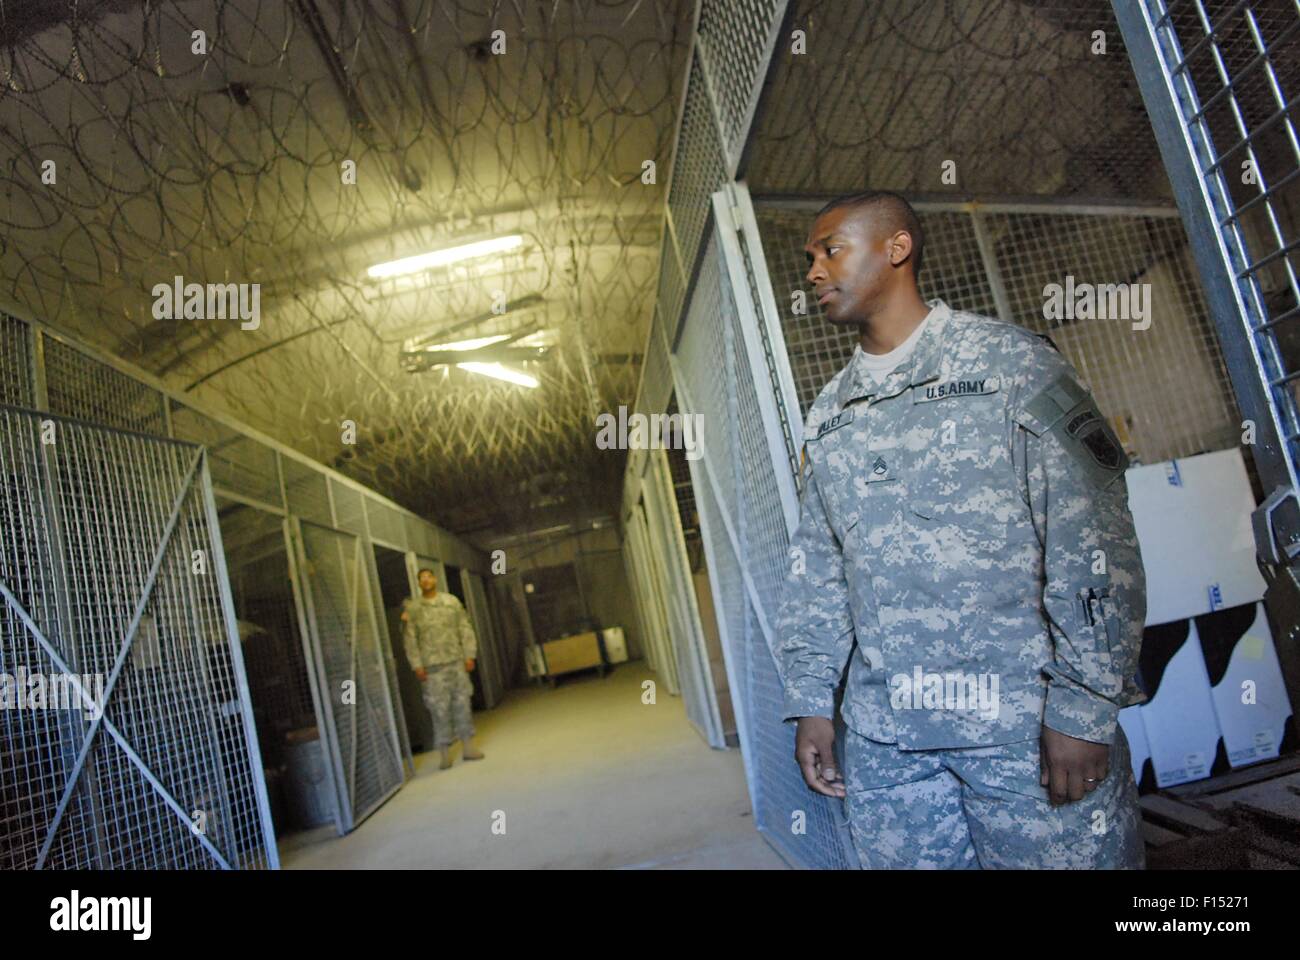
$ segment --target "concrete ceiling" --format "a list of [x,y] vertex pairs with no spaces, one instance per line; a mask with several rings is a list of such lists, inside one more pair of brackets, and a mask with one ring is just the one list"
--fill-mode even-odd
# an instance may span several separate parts
[[[594,449],[595,414],[633,403],[657,276],[661,214],[693,8],[692,2],[343,2],[339,0],[56,3],[0,3],[0,266],[5,296],[32,315],[144,368],[177,388],[351,475],[452,530],[488,539],[498,532],[615,508],[623,455]],[[450,367],[406,373],[398,357],[405,338],[433,343],[528,332],[550,352],[524,367],[541,382],[535,390]],[[244,330],[236,319],[158,319],[153,289],[179,275],[187,282],[259,284],[260,327]],[[518,250],[394,280],[372,281],[365,270],[376,263],[511,232],[526,238]],[[645,160],[657,162],[657,184],[640,180]],[[496,29],[504,31],[505,52],[490,48]],[[356,443],[345,443],[345,420],[356,423]],[[345,161],[355,163],[355,183],[345,182]]]

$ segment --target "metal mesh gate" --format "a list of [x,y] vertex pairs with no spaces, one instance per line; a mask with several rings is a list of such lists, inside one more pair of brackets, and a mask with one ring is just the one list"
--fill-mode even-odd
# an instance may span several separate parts
[[681,695],[681,689],[676,657],[673,651],[668,615],[658,570],[651,555],[653,548],[644,502],[638,502],[633,509],[627,531],[632,566],[635,571],[632,581],[634,594],[646,628],[647,656],[650,665],[671,695]]
[[298,577],[315,656],[315,683],[340,793],[338,810],[343,832],[354,828],[403,784],[402,754],[384,654],[377,623],[366,546],[354,535],[295,520],[295,540]]
[[[366,604],[380,625],[385,615],[371,545],[376,543],[401,552],[437,553],[467,571],[485,568],[485,558],[473,547],[357,483],[196,402],[191,395],[174,393],[127,363],[70,339],[35,320],[0,311],[0,402],[26,408],[49,409],[69,417],[204,446],[214,494],[228,504],[240,504],[292,522],[296,518],[358,536],[365,545],[364,571]],[[372,795],[390,796],[392,779],[386,756],[377,748],[372,770],[358,754],[360,802],[353,817],[339,823],[340,830],[349,830],[371,805]],[[400,722],[375,739],[363,727],[357,744],[374,746],[395,731],[402,759],[410,756],[407,725]],[[380,644],[387,681],[383,697],[399,699],[396,663],[390,644]],[[100,570],[102,589],[116,589],[115,567]],[[257,539],[231,545],[231,550],[261,549]],[[306,671],[314,687],[318,671],[311,665]],[[316,717],[325,737],[331,736],[322,717]],[[297,570],[296,550],[289,555]],[[490,623],[490,610],[480,615]],[[442,562],[433,564],[443,576]],[[151,630],[147,619],[141,633]]]
[[1135,0],[1113,4],[1189,235],[1244,417],[1254,423],[1259,432],[1252,450],[1269,502],[1272,548],[1260,543],[1273,563],[1287,563],[1300,553],[1300,509],[1296,502],[1300,455],[1300,417],[1295,396],[1300,379],[1300,289],[1296,252],[1300,239],[1300,142],[1293,113],[1300,86],[1300,6],[1286,0]]
[[649,545],[647,559],[663,602],[675,673],[690,721],[707,743],[720,748],[725,745],[710,666],[706,654],[694,589],[690,576],[675,500],[672,495],[666,458],[662,450],[655,450],[649,455],[643,493]]
[[[4,602],[0,628],[0,673],[20,681],[6,692],[27,691],[28,702],[0,712],[0,855],[6,868],[251,868],[278,865],[242,655],[236,632],[204,452],[202,448],[0,406],[0,589]],[[36,700],[36,676],[46,694]]]
[[500,700],[504,692],[505,680],[503,675],[501,650],[487,604],[487,595],[480,575],[465,571],[462,574],[462,582],[466,598],[465,607],[473,623],[478,642],[480,679],[485,706],[491,708]]
[[723,259],[717,231],[709,235],[679,343],[673,355],[679,403],[683,411],[704,415],[706,456],[690,463],[727,661],[757,826],[793,863],[832,868],[853,865],[840,803],[809,792],[794,762],[794,729],[782,721],[782,694],[771,627],[784,580],[788,530],[776,464],[785,465],[784,442],[773,445],[770,428],[776,413],[759,391],[771,391],[766,364],[753,374],[757,333],[743,321],[736,302],[734,283],[748,283],[731,272],[737,266]]

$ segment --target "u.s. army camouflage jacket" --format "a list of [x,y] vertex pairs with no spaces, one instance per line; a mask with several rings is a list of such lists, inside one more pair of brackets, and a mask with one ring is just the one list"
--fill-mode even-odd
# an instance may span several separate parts
[[404,610],[403,638],[406,655],[413,669],[436,666],[476,657],[476,635],[467,613],[457,596],[440,590],[431,601],[421,596],[408,598]]
[[991,745],[1035,737],[1043,725],[1077,738],[1110,743],[1120,707],[1143,700],[1134,680],[1145,615],[1145,581],[1124,480],[1127,457],[1071,365],[1046,340],[1016,325],[951,309],[933,300],[928,325],[909,358],[878,385],[853,361],[823,389],[807,416],[800,521],[790,547],[790,571],[776,622],[787,717],[832,716],[835,692],[852,656],[842,709],[846,724],[862,735],[910,750]]

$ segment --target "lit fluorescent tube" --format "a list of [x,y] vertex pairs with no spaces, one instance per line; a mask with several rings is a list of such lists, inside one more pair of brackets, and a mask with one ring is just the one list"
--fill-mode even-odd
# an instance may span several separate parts
[[539,384],[538,380],[526,374],[506,367],[499,363],[466,362],[457,364],[458,368],[532,388],[536,388]]
[[510,333],[479,338],[421,347],[421,350],[429,352],[452,351],[464,351],[473,350],[509,339]]
[[502,237],[466,244],[375,265],[368,268],[367,275],[372,278],[383,278],[397,276],[448,265],[460,261],[508,251],[521,246],[523,242],[523,235],[510,235]]

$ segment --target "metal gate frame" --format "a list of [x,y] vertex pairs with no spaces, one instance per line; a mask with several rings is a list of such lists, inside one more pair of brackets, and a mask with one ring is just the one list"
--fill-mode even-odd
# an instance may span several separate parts
[[[1257,426],[1253,453],[1267,499],[1256,515],[1256,540],[1260,558],[1271,564],[1288,564],[1300,554],[1300,512],[1297,508],[1297,454],[1300,449],[1300,416],[1291,389],[1300,372],[1287,372],[1277,337],[1277,325],[1289,319],[1296,323],[1296,310],[1270,318],[1258,274],[1265,265],[1281,256],[1294,294],[1297,290],[1295,271],[1289,265],[1273,202],[1275,191],[1297,175],[1296,169],[1270,188],[1251,144],[1255,131],[1247,131],[1215,32],[1229,17],[1211,25],[1200,0],[1193,0],[1205,36],[1190,51],[1211,53],[1224,88],[1203,104],[1165,0],[1111,0],[1189,238],[1241,412]],[[1262,66],[1300,169],[1300,145],[1250,3],[1242,0],[1228,14],[1247,18],[1259,54],[1248,67]],[[1241,220],[1246,207],[1260,203],[1270,220],[1280,250],[1253,260]],[[1226,157],[1241,148],[1256,168],[1258,195],[1238,209],[1228,188]],[[1211,139],[1206,110],[1226,93],[1241,139],[1223,152]],[[1290,499],[1290,510],[1277,509]]]
[[[171,449],[184,473],[153,553],[140,595],[131,605],[132,615],[104,683],[103,702],[98,702],[82,685],[78,676],[5,582],[0,579],[0,595],[50,661],[71,681],[82,701],[95,707],[95,716],[85,730],[53,816],[47,826],[35,866],[43,869],[75,791],[85,787],[82,776],[101,727],[180,822],[222,869],[234,869],[239,851],[223,854],[201,829],[195,829],[192,812],[186,811],[107,715],[112,696],[134,646],[188,500],[198,490],[212,565],[208,575],[214,577],[234,683],[267,865],[278,869],[279,861],[243,658],[239,639],[205,448],[186,443],[78,421],[64,416],[0,406],[12,416],[31,420],[37,433],[45,421],[93,434],[130,436]],[[56,504],[57,494],[52,478],[53,460],[42,442],[43,482],[39,507],[53,531],[54,550],[60,570],[67,564],[59,530],[63,518]],[[232,841],[236,838],[227,798],[220,812]],[[98,844],[99,816],[96,812],[94,825]],[[67,585],[61,580],[56,592],[62,594]],[[66,626],[72,621],[60,616]],[[66,598],[60,604],[67,610]]]
[[645,490],[633,509],[633,519],[637,560],[640,573],[640,583],[645,587],[643,595],[653,627],[649,640],[655,649],[655,655],[651,665],[672,696],[679,696],[681,692],[676,660],[673,650],[666,602],[664,596],[664,585],[654,558],[645,501]]
[[[383,591],[379,576],[376,548],[387,549],[402,555],[404,559],[404,568],[409,584],[410,576],[409,558],[411,551],[393,547],[374,539],[368,534],[363,538],[366,549],[368,570],[371,579],[370,590],[374,602],[376,622],[381,625],[380,650],[383,657],[395,714],[402,717],[397,729],[403,760],[402,766],[404,781],[415,776],[414,761],[405,716],[405,707],[399,684],[396,661],[387,627],[386,610],[383,605]],[[337,509],[334,514],[336,527],[338,523]]]
[[[766,261],[748,189],[744,183],[728,183],[711,195],[711,214],[701,246],[708,257],[708,225],[714,230],[723,283],[728,283],[740,335],[731,337],[735,363],[744,363],[752,382],[787,539],[792,536],[800,517],[796,481],[802,424],[792,373],[766,269]],[[751,616],[762,640],[760,656],[768,657],[779,678],[782,672],[775,651],[776,636],[743,550],[744,535],[728,512],[722,487],[708,455],[689,463],[694,489],[705,491],[715,505],[723,529],[719,530],[701,513],[701,529],[713,578],[715,565],[731,556],[741,579],[745,616]],[[747,757],[746,773],[757,819],[763,795],[758,762],[757,728],[749,712],[755,696],[751,664],[734,664],[735,643],[748,644],[746,627],[740,637],[731,636],[720,602],[716,611],[743,754]],[[685,413],[700,413],[677,353],[679,336],[691,316],[688,301],[677,326],[665,334],[671,348],[668,359],[680,409]],[[845,818],[834,814],[834,834],[841,859],[850,866],[860,863]],[[787,860],[798,855],[794,849],[769,835],[774,848]],[[715,321],[729,327],[730,319],[722,315]],[[758,821],[759,830],[767,837],[770,832]],[[746,646],[746,659],[757,654]],[[712,581],[717,596],[721,597],[716,579]],[[812,794],[809,804],[823,802]],[[692,284],[692,299],[699,292]]]
[[666,455],[661,448],[649,452],[643,486],[654,556],[663,583],[678,679],[692,724],[711,747],[725,750],[726,744],[693,581],[689,572],[689,562]]
[[803,423],[793,376],[750,192],[745,182],[729,183],[711,196],[720,253],[729,280],[751,374],[755,387],[788,534],[791,538],[799,521],[799,497],[795,482],[798,476]]
[[[332,779],[337,800],[336,819],[340,835],[351,832],[404,785],[407,766],[403,754],[383,647],[386,629],[381,630],[376,617],[370,568],[373,563],[373,550],[367,538],[292,516],[286,520],[290,540],[295,597],[300,606],[300,621],[306,625],[303,635],[307,650],[313,692],[322,733],[333,768]],[[357,647],[360,616],[368,619],[376,647],[375,663],[383,689],[368,692],[367,701],[375,694],[382,694],[382,706],[386,708],[387,724],[381,723],[382,740],[391,742],[393,756],[402,777],[365,808],[358,810],[355,805],[357,760],[357,710],[364,708],[361,701],[353,705],[349,756],[345,763],[333,698],[329,694],[330,680],[326,673],[325,642],[318,617],[317,600],[312,589],[304,528],[321,530],[336,538],[340,571],[351,562],[353,573],[352,593],[347,603],[351,624],[346,641],[351,652],[351,682],[357,683]],[[352,558],[344,556],[344,538],[352,543]]]
[[643,548],[637,515],[640,505],[639,501],[630,509],[625,521],[626,545],[626,562],[629,568],[628,581],[633,593],[634,601],[642,626],[644,653],[648,665],[653,672],[659,674],[659,625],[650,606],[651,599],[648,590],[648,576],[642,557]]
[[283,535],[287,554],[291,586],[299,627],[299,633],[316,720],[323,751],[323,766],[334,800],[334,817],[337,833],[342,836],[349,832],[350,818],[345,816],[339,750],[335,738],[331,711],[326,703],[319,672],[317,647],[309,612],[309,600],[304,588],[305,578],[300,566],[294,530],[295,516],[286,513],[282,520]]
[[495,707],[500,701],[504,691],[499,649],[496,636],[487,606],[487,597],[482,575],[466,569],[462,571],[462,583],[467,600],[465,606],[475,630],[478,642],[480,664],[482,668],[481,680],[486,708]]

